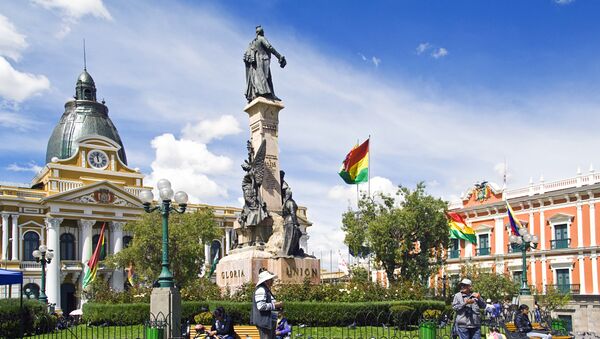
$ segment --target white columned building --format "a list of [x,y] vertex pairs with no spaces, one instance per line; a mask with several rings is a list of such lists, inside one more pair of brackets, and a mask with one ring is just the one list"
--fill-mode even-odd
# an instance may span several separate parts
[[15,261],[16,260],[20,260],[19,255],[19,242],[18,221],[19,215],[17,214],[13,214],[11,215],[12,227],[12,233],[11,231],[12,239],[12,247],[11,260]]
[[1,260],[8,260],[7,256],[8,254],[8,241],[9,237],[8,230],[8,221],[10,214],[4,213],[3,212],[1,216],[2,218],[2,245],[1,252],[0,256]]
[[60,266],[60,250],[59,233],[60,225],[64,219],[60,218],[54,218],[50,217],[45,219],[47,235],[46,244],[48,250],[53,250],[54,254],[54,257],[46,267],[46,294],[48,298],[48,302],[56,304],[56,308],[57,310],[61,309],[60,290],[61,277]]
[[[120,252],[123,248],[123,227],[125,224],[125,222],[117,222],[113,221],[110,225],[111,231],[111,242],[113,246],[112,254]],[[118,268],[113,271],[111,282],[111,286],[114,290],[118,291],[122,291],[124,288],[124,271],[122,268]]]

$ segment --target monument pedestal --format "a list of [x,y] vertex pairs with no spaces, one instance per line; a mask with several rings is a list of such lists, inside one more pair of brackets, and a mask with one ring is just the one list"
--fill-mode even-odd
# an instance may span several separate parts
[[251,136],[251,142],[255,151],[258,150],[263,139],[266,140],[266,153],[265,162],[266,166],[263,180],[261,188],[262,199],[266,204],[269,211],[281,212],[282,204],[279,159],[278,135],[279,113],[284,107],[282,101],[274,101],[261,97],[257,97],[243,109],[249,116],[249,120]]
[[234,250],[228,255],[221,259],[217,265],[216,271],[217,277],[217,285],[232,292],[240,288],[243,284],[248,282],[255,283],[258,279],[259,269],[264,268],[277,275],[279,283],[303,283],[306,278],[313,284],[320,284],[320,263],[318,259],[310,257],[277,257],[259,247],[254,246]]
[[176,338],[181,337],[181,329],[180,325],[181,321],[181,299],[179,291],[173,287],[157,287],[152,289],[150,305],[151,321],[166,321],[165,331],[167,338]]
[[519,295],[519,305],[520,305],[524,304],[528,306],[531,312],[533,312],[534,309],[535,299],[533,295]]

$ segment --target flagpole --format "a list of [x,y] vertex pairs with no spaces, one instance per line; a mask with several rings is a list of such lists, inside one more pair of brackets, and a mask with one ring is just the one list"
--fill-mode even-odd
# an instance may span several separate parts
[[370,139],[371,137],[370,133],[368,138],[369,142],[368,159],[369,168],[368,166],[368,194],[370,199],[371,197],[371,189],[370,191],[371,185],[371,180],[370,182],[371,176],[370,177],[371,171],[371,143]]

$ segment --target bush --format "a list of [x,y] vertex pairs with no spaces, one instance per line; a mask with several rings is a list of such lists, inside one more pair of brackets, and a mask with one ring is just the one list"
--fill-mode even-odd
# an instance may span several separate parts
[[188,301],[191,300],[196,301],[217,300],[221,299],[221,291],[218,286],[207,279],[203,278],[194,280],[186,286],[181,289],[181,294],[182,300]]
[[21,322],[23,322],[23,330],[25,335],[30,334],[35,334],[37,329],[48,330],[54,330],[56,323],[56,318],[48,314],[46,305],[36,300],[23,300],[23,310],[20,309],[20,299],[0,299],[0,338],[15,338],[19,337]]
[[423,312],[422,317],[424,319],[436,319],[440,317],[442,313],[442,311],[434,309],[428,309]]
[[[83,321],[93,325],[107,324],[108,325],[126,325],[143,324],[149,320],[150,310],[150,305],[146,303],[114,304],[94,303],[86,303],[83,307]],[[205,302],[182,302],[182,322],[188,321],[193,322],[193,316],[208,309],[208,304]]]
[[194,323],[197,324],[201,324],[205,325],[212,324],[213,320],[213,317],[211,312],[205,311],[207,312],[202,312],[194,316]]

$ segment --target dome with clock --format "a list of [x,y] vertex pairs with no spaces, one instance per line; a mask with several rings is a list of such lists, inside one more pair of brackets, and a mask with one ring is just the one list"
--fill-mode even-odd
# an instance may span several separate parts
[[97,102],[96,95],[96,88],[94,80],[85,67],[83,71],[79,76],[76,85],[76,94],[74,98],[69,100],[65,103],[65,110],[59,122],[55,127],[48,142],[46,157],[46,163],[51,162],[52,158],[65,159],[70,158],[77,151],[75,142],[80,138],[93,135],[99,135],[110,139],[122,146],[118,152],[119,159],[126,165],[127,161],[124,147],[118,132],[108,115],[108,109],[104,102]]

